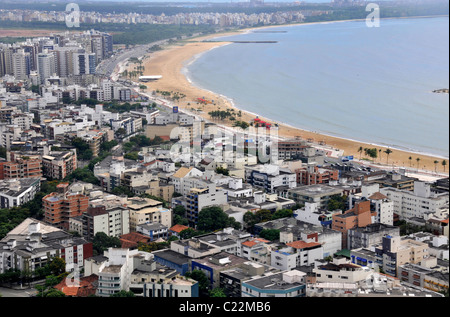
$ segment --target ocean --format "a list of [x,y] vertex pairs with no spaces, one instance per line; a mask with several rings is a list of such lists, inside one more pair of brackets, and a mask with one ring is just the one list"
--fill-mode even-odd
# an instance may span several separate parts
[[185,73],[190,81],[197,86],[227,97],[238,108],[299,128],[334,136],[426,154],[449,158],[449,95],[431,92],[437,89],[449,88],[449,17],[380,20],[380,27],[367,27],[365,21],[352,21],[284,26],[269,28],[234,36],[215,38],[222,40],[249,41],[276,41],[276,43],[232,43],[201,54],[184,67]]

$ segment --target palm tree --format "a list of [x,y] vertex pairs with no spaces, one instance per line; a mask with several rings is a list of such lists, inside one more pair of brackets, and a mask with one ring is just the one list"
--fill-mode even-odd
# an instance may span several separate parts
[[442,163],[441,163],[444,169],[444,173],[445,171],[445,166],[447,165],[447,161],[445,160],[443,160]]
[[437,172],[437,164],[440,162],[436,160],[434,161],[435,167],[435,172]]
[[418,157],[417,159],[416,157],[417,165],[417,170],[419,167],[419,161],[422,160]]
[[383,152],[387,154],[387,165],[388,163],[389,156],[392,152],[392,149],[391,151],[389,148],[387,149]]
[[412,163],[412,158],[410,155],[409,158],[408,158],[410,162],[410,168]]
[[358,151],[360,154],[360,159],[361,161],[361,156],[363,149],[363,148],[361,145],[358,150]]

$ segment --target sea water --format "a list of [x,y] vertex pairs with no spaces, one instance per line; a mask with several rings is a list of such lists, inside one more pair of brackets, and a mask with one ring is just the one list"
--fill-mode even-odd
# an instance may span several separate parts
[[437,89],[449,88],[449,17],[433,18],[382,19],[379,27],[367,27],[365,21],[353,21],[285,26],[264,29],[236,36],[216,38],[222,40],[251,41],[274,41],[278,43],[234,43],[206,52],[186,66],[186,75],[195,85],[227,97],[239,108],[273,120],[310,131],[416,152],[427,153],[445,157],[449,156],[449,94],[432,93]]

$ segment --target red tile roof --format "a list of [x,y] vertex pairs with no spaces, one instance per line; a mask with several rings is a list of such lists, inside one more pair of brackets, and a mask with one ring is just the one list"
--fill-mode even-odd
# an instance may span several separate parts
[[179,233],[182,233],[180,232],[186,229],[190,229],[188,228],[190,227],[182,225],[178,224],[175,225],[168,230]]
[[296,249],[305,249],[317,246],[319,246],[322,244],[315,242],[314,242],[296,241],[294,241],[290,243],[285,244]]
[[96,294],[96,292],[98,281],[98,276],[94,274],[79,279],[78,285],[66,285],[66,279],[64,279],[58,284],[53,287],[62,292],[67,296],[76,297],[85,297]]
[[120,240],[122,244],[121,247],[123,248],[127,248],[131,249],[136,248],[138,247],[138,243],[148,243],[150,242],[150,238],[146,236],[136,232],[133,232],[120,236]]

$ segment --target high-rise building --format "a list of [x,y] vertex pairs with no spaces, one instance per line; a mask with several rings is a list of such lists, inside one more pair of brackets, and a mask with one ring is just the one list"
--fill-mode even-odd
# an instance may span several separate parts
[[44,221],[59,228],[68,230],[69,226],[69,218],[80,216],[87,211],[89,202],[89,197],[79,193],[73,193],[69,191],[69,183],[62,183],[57,186],[57,192],[54,192],[42,198],[44,213]]
[[6,56],[5,49],[1,47],[0,48],[0,77],[2,77],[6,75]]
[[38,71],[39,77],[41,84],[45,83],[46,79],[47,79],[56,74],[56,70],[55,55],[52,53],[43,52],[45,53],[39,53],[37,59],[38,63]]
[[31,58],[29,53],[25,53],[24,49],[19,49],[18,51],[12,54],[12,65],[13,73],[14,77],[18,80],[26,80],[31,70]]
[[97,66],[96,54],[94,53],[87,53],[80,51],[78,52],[73,54],[73,75],[78,75],[95,74],[96,64]]
[[67,77],[73,73],[74,66],[73,65],[73,55],[80,50],[80,48],[75,46],[71,46],[73,47],[59,47],[54,50],[56,67],[56,72],[59,77]]

